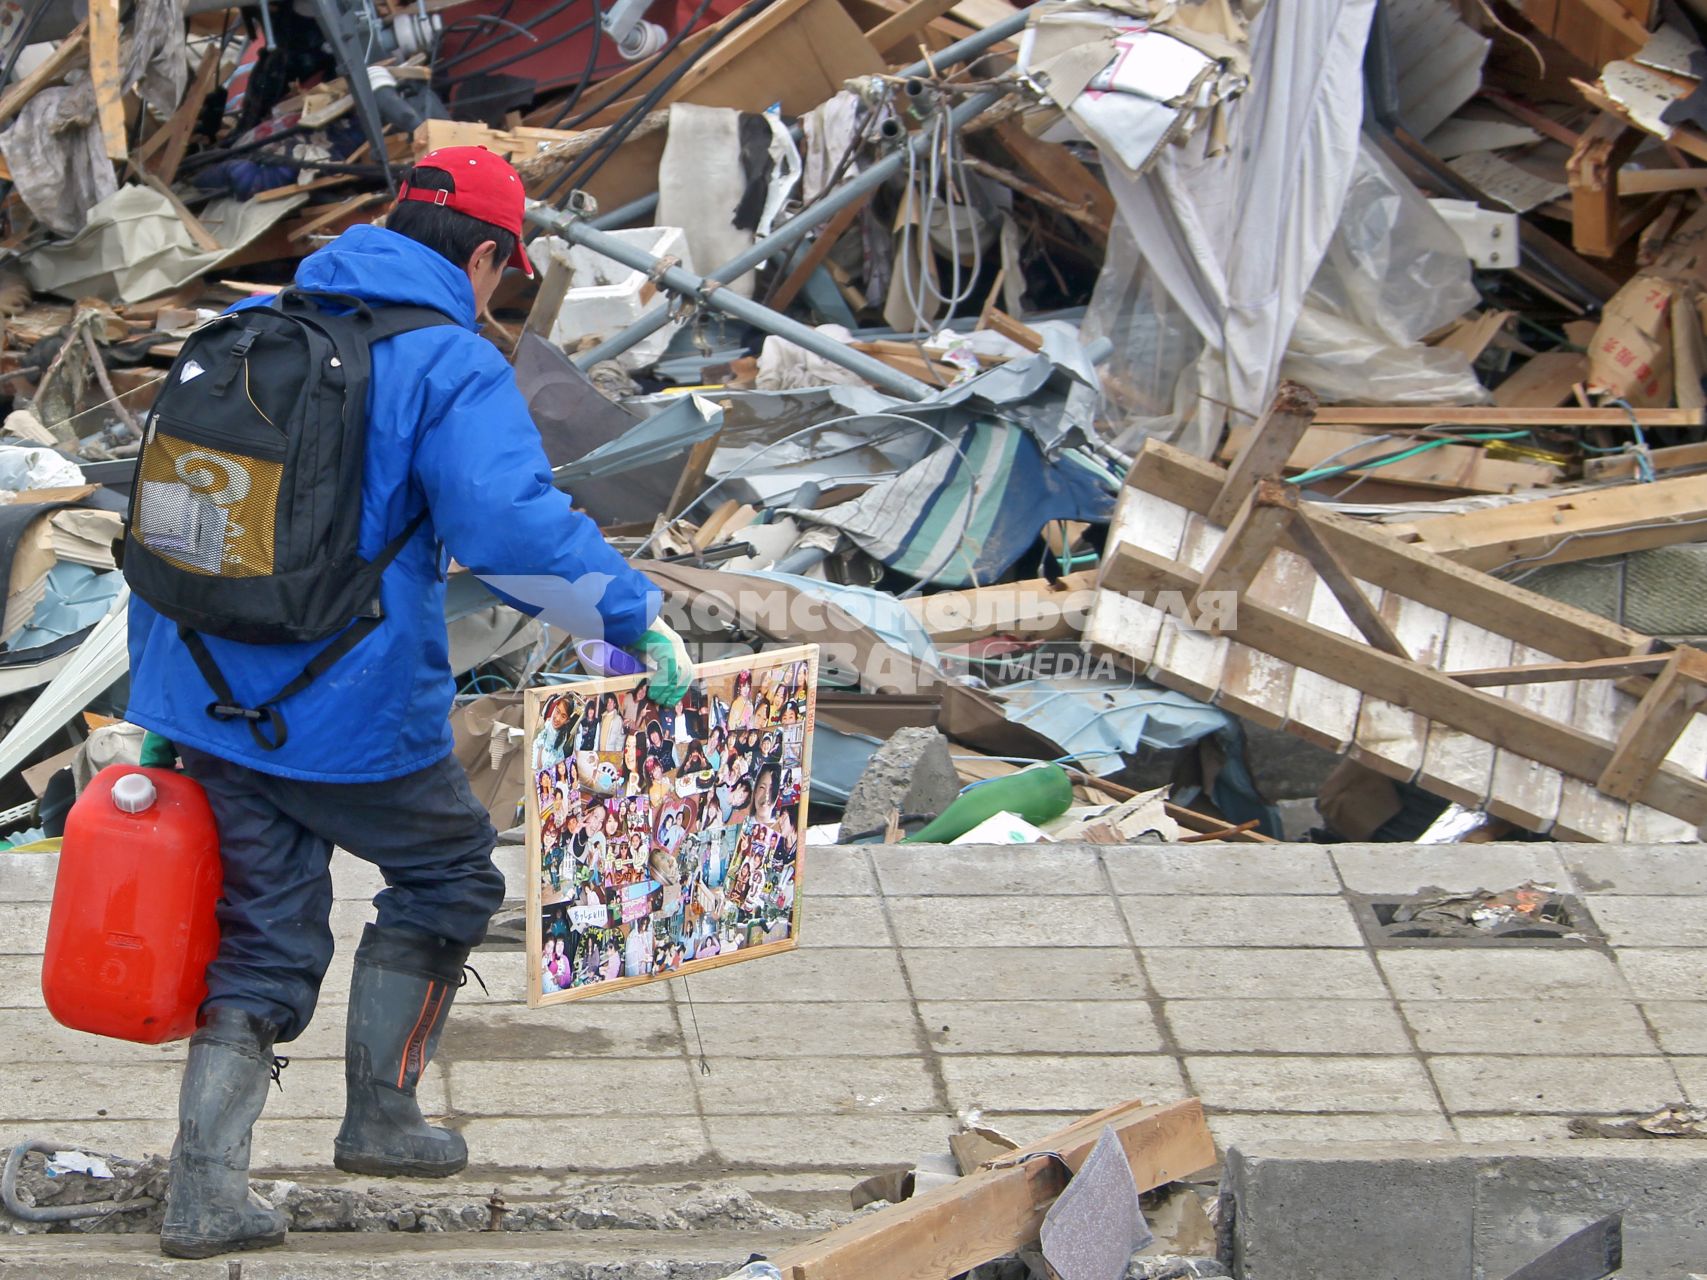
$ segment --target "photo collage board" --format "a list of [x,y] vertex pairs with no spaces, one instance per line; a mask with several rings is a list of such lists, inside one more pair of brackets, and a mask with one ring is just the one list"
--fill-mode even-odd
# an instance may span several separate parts
[[529,1004],[535,1006],[579,999],[791,949],[796,945],[800,920],[798,889],[806,824],[818,649],[810,645],[700,664],[682,702],[667,709],[648,699],[646,675],[588,680],[527,691],[526,714],[530,762],[527,796]]

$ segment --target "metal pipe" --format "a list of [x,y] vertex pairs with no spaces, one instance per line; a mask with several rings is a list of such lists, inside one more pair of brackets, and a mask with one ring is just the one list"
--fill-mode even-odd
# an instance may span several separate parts
[[[1023,10],[983,30],[951,44],[932,56],[929,61],[919,60],[895,72],[898,77],[913,78],[934,75],[938,69],[982,54],[995,45],[1025,29],[1027,13]],[[590,225],[601,230],[611,230],[633,224],[653,214],[659,202],[659,195],[655,192],[592,218]],[[801,140],[802,131],[796,124],[790,129],[797,142]]]
[[778,336],[853,372],[870,383],[911,401],[922,401],[934,393],[934,389],[849,346],[679,266],[666,266],[664,261],[619,238],[545,205],[528,210],[527,217],[538,225],[631,268],[646,273],[656,284],[673,292],[695,298],[765,332]]
[[[725,283],[733,282],[803,238],[806,233],[883,183],[902,167],[909,151],[923,149],[929,142],[924,132],[912,135],[905,148],[897,149],[826,195],[715,271],[710,278]],[[669,306],[658,305],[646,311],[626,328],[573,359],[583,369],[624,352],[664,326],[669,318]],[[957,130],[998,101],[1004,95],[998,91],[985,91],[966,100],[949,112],[949,126]],[[560,234],[573,241],[576,237],[567,229]]]

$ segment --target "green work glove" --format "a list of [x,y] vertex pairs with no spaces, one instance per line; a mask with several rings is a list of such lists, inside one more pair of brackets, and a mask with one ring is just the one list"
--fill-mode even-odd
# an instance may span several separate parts
[[177,751],[175,746],[170,740],[151,731],[145,731],[140,754],[140,764],[144,767],[170,769],[175,767],[177,762]]
[[634,656],[648,663],[651,669],[648,692],[652,701],[667,707],[679,703],[691,685],[694,675],[694,665],[680,636],[659,619],[644,633],[630,650]]

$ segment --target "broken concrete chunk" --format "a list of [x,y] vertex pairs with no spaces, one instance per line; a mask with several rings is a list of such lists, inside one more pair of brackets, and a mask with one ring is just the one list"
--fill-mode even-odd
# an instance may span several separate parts
[[883,829],[891,813],[937,817],[958,796],[961,784],[949,752],[948,739],[933,727],[910,727],[900,729],[873,755],[851,793],[841,825],[845,840]]

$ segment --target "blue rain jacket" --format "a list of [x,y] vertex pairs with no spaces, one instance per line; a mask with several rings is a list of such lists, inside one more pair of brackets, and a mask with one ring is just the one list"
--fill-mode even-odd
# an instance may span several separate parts
[[[129,610],[130,720],[173,740],[266,773],[309,781],[372,782],[398,777],[438,762],[453,748],[448,718],[454,693],[444,612],[446,554],[478,574],[498,576],[506,599],[529,614],[539,612],[517,595],[543,603],[570,590],[586,603],[578,633],[602,626],[601,638],[622,647],[633,643],[656,617],[660,591],[606,543],[593,521],[572,509],[570,496],[551,487],[548,461],[510,367],[495,346],[477,335],[473,290],[465,274],[436,252],[392,231],[359,225],[301,262],[295,280],[302,287],[351,294],[374,303],[435,306],[458,323],[400,334],[373,347],[363,488],[361,553],[371,559],[423,508],[428,518],[382,576],[384,622],[315,682],[278,706],[289,727],[285,745],[271,752],[256,745],[245,722],[216,720],[206,712],[214,696],[170,622],[133,594]],[[238,700],[256,707],[286,686],[327,642],[262,646],[204,638]]]

